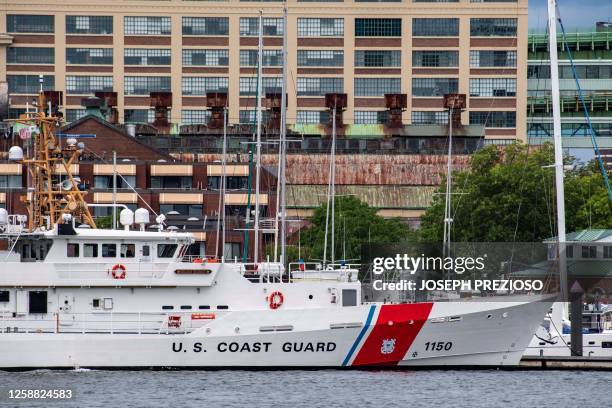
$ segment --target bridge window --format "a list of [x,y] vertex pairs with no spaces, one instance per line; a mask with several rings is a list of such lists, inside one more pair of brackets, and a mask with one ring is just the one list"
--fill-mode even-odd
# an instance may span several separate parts
[[150,256],[150,246],[148,245],[143,245],[142,250],[142,255],[146,257]]
[[29,291],[29,313],[47,313],[47,291]]
[[68,243],[67,246],[67,257],[71,258],[74,257],[79,257],[79,244],[73,243]]
[[102,244],[102,257],[116,257],[117,255],[117,251],[116,244]]
[[603,249],[603,254],[604,258],[612,258],[612,246],[604,246]]
[[134,258],[135,254],[135,244],[121,244],[120,250],[120,254],[121,258]]
[[98,244],[84,244],[84,257],[98,257]]
[[158,244],[157,247],[157,254],[158,258],[172,258],[177,248],[177,244]]
[[0,292],[0,302],[9,302],[10,300],[10,292],[7,290],[3,290],[1,291]]
[[342,306],[357,306],[357,290],[353,289],[343,289],[342,292]]

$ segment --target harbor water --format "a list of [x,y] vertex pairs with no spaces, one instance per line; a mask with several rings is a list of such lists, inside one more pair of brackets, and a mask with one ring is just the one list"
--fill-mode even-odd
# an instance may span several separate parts
[[[584,408],[610,406],[611,372],[582,371],[488,370],[431,371],[423,370],[414,371],[300,370],[276,371],[127,371],[81,370],[66,371],[36,370],[24,372],[0,372],[0,386],[3,392],[0,406],[15,407],[196,407],[387,407],[539,407],[579,407]],[[8,389],[68,389],[74,390],[75,396],[71,401],[24,401],[8,400],[6,393]]]

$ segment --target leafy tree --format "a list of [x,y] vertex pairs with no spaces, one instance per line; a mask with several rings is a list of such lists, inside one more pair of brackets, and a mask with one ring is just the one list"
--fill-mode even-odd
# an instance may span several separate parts
[[112,216],[108,215],[110,216],[104,216],[98,217],[95,219],[96,227],[100,229],[111,229],[112,227]]
[[[377,244],[397,243],[403,241],[416,239],[416,233],[398,219],[385,219],[377,214],[377,209],[372,207],[353,196],[335,197],[335,260],[342,260],[345,246],[347,260],[359,259],[361,255],[361,245],[366,243]],[[316,209],[314,214],[310,221],[312,225],[301,233],[301,254],[303,259],[322,259],[325,239],[325,221],[327,204],[325,203]],[[288,259],[292,261],[297,260],[297,247],[288,247]],[[331,255],[331,220],[329,227],[327,259],[329,260]]]
[[[551,143],[536,149],[516,142],[501,149],[492,145],[484,147],[473,155],[470,168],[464,171],[453,172],[452,219],[452,240],[468,242],[521,242],[537,241],[556,235],[556,215],[554,179],[554,149]],[[592,163],[566,173],[565,183],[567,231],[571,231],[590,227],[612,228],[612,218],[606,192],[599,169]],[[436,242],[443,240],[444,194],[446,188],[444,183],[423,217],[420,234],[422,240]]]

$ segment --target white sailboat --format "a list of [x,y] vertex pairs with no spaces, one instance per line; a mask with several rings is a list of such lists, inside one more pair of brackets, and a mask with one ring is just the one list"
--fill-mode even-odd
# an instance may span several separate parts
[[560,92],[559,87],[557,37],[557,0],[547,0],[548,6],[548,23],[552,104],[553,112],[553,133],[555,149],[555,167],[557,219],[559,254],[559,265],[562,302],[556,302],[535,335],[525,352],[525,357],[566,357],[579,355],[589,357],[601,357],[612,358],[612,324],[606,323],[612,320],[612,308],[607,308],[595,311],[597,326],[591,331],[582,334],[582,350],[572,352],[570,326],[566,302],[569,298],[566,255],[565,247],[567,243],[565,221],[564,169],[561,130]]

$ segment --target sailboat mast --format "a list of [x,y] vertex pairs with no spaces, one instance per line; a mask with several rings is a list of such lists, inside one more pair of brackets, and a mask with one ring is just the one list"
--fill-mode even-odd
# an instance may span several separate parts
[[331,160],[331,172],[330,179],[331,177],[330,188],[331,212],[331,263],[333,264],[335,261],[335,172],[336,166],[335,162],[336,146],[336,112],[337,108],[335,103],[333,110],[332,127],[332,137]]
[[553,114],[553,136],[554,142],[555,164],[556,201],[559,254],[560,287],[562,299],[568,300],[567,273],[565,251],[566,235],[565,218],[564,169],[561,130],[560,98],[558,64],[557,39],[557,25],[556,0],[548,0],[548,18],[551,85],[552,106]]
[[260,180],[261,158],[261,139],[262,109],[261,101],[262,93],[262,75],[263,53],[263,22],[262,9],[259,12],[259,19],[258,32],[259,36],[258,41],[258,63],[257,86],[257,90],[256,97],[257,101],[256,118],[257,125],[256,136],[256,164],[255,197],[255,212],[254,221],[255,225],[254,232],[254,263],[258,263],[259,249],[259,224],[260,202]]
[[227,144],[227,135],[228,113],[228,109],[226,105],[224,108],[223,141],[222,154],[222,167],[221,190],[221,197],[220,199],[222,204],[221,213],[222,232],[221,249],[221,256],[223,260],[225,253],[226,229],[226,213],[225,204],[226,184]]
[[450,255],[451,236],[452,218],[451,198],[452,188],[452,137],[453,129],[452,125],[453,107],[449,107],[448,112],[449,128],[449,134],[447,160],[446,188],[445,195],[444,233],[443,234],[443,257],[446,257]]
[[283,12],[283,43],[282,54],[283,66],[282,70],[281,103],[280,143],[280,188],[280,264],[285,265],[286,259],[286,130],[287,126],[286,122],[287,74],[287,41],[288,11],[285,5]]

